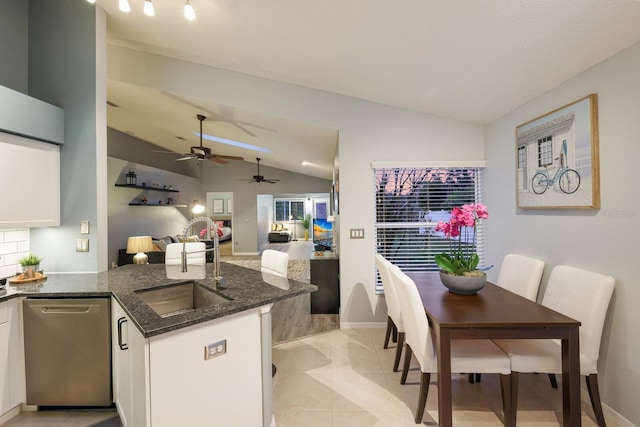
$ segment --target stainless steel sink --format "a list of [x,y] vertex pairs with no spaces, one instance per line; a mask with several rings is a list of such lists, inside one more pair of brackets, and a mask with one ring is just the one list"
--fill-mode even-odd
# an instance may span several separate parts
[[196,309],[212,307],[232,300],[232,299],[205,287],[195,282],[186,282],[173,285],[135,291],[142,300],[161,317],[167,317],[188,312]]

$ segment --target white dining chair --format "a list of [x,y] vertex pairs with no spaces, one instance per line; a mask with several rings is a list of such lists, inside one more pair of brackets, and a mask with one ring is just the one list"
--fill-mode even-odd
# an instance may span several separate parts
[[393,335],[397,344],[393,368],[393,372],[397,372],[399,365],[404,344],[405,333],[396,290],[392,280],[390,270],[392,263],[380,254],[375,254],[375,262],[379,272],[384,290],[385,299],[387,307],[387,326],[383,348],[387,350],[390,339]]
[[[422,422],[427,397],[431,373],[437,373],[437,361],[427,316],[418,291],[414,281],[393,264],[389,270],[397,292],[405,330],[406,347],[401,383],[405,384],[412,355],[416,358],[420,366],[421,374],[420,390],[415,417],[416,425]],[[490,340],[453,340],[451,344],[451,371],[457,373],[468,372],[491,373],[500,374],[503,405],[506,418],[511,406],[506,402],[511,395],[509,378],[510,370],[509,357],[504,353]]]
[[181,256],[183,249],[187,252],[187,265],[198,265],[206,263],[206,251],[205,253],[206,246],[204,242],[188,242],[184,243],[171,243],[166,246],[165,255],[165,265],[181,265]]
[[[605,426],[605,422],[600,399],[597,377],[597,365],[603,326],[614,287],[615,281],[614,277],[564,265],[553,267],[542,302],[542,305],[581,322],[579,330],[580,354],[580,374],[586,378],[587,387],[597,423],[601,427]],[[553,375],[562,373],[561,356],[561,344],[559,340],[493,340],[497,345],[510,355],[512,374],[513,411],[517,411],[517,385],[519,373],[547,373]]]
[[288,268],[289,254],[287,253],[271,249],[267,249],[263,251],[261,258],[261,271],[267,273],[286,278],[288,277]]
[[508,254],[504,257],[496,284],[497,285],[526,298],[533,301],[536,301],[541,280],[545,265],[544,261],[534,258],[517,254]]
[[[503,259],[496,285],[515,293],[532,301],[536,301],[541,280],[544,270],[545,262],[535,258],[517,254],[507,254]],[[481,378],[479,373],[474,374],[469,374],[469,383],[480,382]]]

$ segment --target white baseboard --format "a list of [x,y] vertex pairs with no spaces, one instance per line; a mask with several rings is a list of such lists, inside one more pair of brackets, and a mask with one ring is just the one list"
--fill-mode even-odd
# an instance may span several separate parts
[[343,322],[341,321],[340,325],[340,329],[367,329],[382,328],[382,329],[386,328],[386,322]]
[[[608,426],[613,427],[638,427],[620,414],[604,403],[602,403],[602,408],[604,417],[606,422]],[[581,399],[585,406],[590,408],[591,404],[589,396],[588,391],[585,387],[581,387]]]
[[0,416],[0,425],[4,424],[16,416],[21,413],[21,405],[18,405],[12,409],[1,415]]

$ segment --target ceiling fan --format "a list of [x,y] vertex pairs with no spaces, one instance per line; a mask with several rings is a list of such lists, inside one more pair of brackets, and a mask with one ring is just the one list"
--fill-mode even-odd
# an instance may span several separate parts
[[[210,148],[203,146],[202,136],[203,132],[202,128],[203,122],[206,118],[204,115],[198,114],[197,117],[200,122],[200,146],[191,146],[190,153],[186,153],[175,161],[181,161],[193,159],[203,160],[207,159],[220,164],[227,164],[229,160],[244,160],[244,157],[235,156],[221,155],[212,153]],[[176,153],[169,151],[155,151],[157,152]]]
[[256,158],[257,162],[257,175],[252,176],[252,178],[247,182],[252,183],[262,183],[262,182],[274,184],[279,181],[281,180],[278,179],[266,178],[260,174],[259,166],[260,158]]

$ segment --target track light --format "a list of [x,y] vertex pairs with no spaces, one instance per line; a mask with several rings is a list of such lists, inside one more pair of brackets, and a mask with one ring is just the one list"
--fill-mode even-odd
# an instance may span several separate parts
[[189,0],[187,0],[184,6],[184,13],[185,17],[189,20],[194,20],[195,18],[195,12],[193,8],[190,4]]
[[151,0],[145,0],[143,8],[143,12],[148,16],[154,16],[155,14],[154,8],[152,3]]
[[123,12],[130,12],[131,10],[128,0],[119,0],[119,9]]

